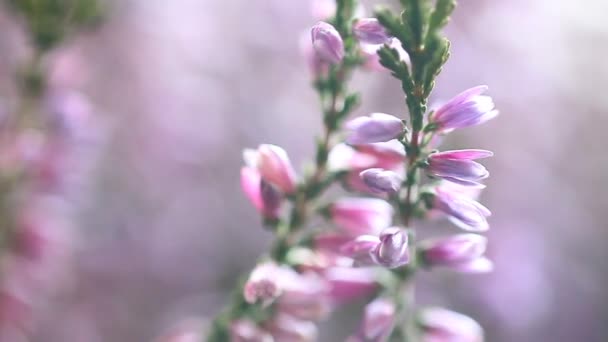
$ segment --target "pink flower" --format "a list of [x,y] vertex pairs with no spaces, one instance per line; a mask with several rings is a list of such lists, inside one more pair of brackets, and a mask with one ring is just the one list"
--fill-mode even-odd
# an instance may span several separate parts
[[371,168],[373,169],[368,169],[360,173],[360,176],[364,183],[368,186],[370,190],[376,193],[384,193],[393,194],[397,192],[401,187],[403,179],[399,174],[390,170],[385,170],[378,168]]
[[387,340],[393,328],[396,316],[396,308],[394,302],[387,298],[377,298],[365,307],[363,320],[361,324],[357,335],[351,337],[346,341],[351,342],[382,342]]
[[430,115],[429,122],[435,125],[435,129],[440,132],[448,132],[457,128],[463,128],[478,125],[498,116],[498,111],[494,109],[494,104],[492,100],[489,96],[485,96],[479,95],[489,88],[486,86],[478,86],[469,89],[456,96],[438,109]]
[[278,218],[282,196],[278,193],[276,191],[273,186],[262,180],[260,175],[257,170],[249,167],[243,167],[241,170],[241,186],[243,191],[254,206],[265,218],[273,219]]
[[329,70],[329,64],[322,59],[317,55],[315,50],[311,41],[309,31],[300,38],[300,50],[303,57],[307,64],[312,75],[316,78],[321,76],[326,75]]
[[327,316],[333,307],[329,299],[330,287],[326,280],[320,275],[313,272],[308,272],[300,274],[287,268],[287,271],[281,275],[281,284],[283,291],[277,302],[277,307],[281,312],[302,320],[310,320],[317,321]]
[[371,235],[361,235],[356,238],[342,246],[341,251],[342,254],[349,257],[353,259],[355,263],[355,266],[364,266],[375,265],[375,261],[371,253],[377,248],[381,241],[377,236]]
[[323,276],[331,288],[329,295],[332,302],[339,304],[346,303],[371,294],[379,287],[376,278],[377,274],[373,269],[367,268],[337,267],[330,267],[323,272]]
[[409,263],[408,238],[406,232],[397,227],[391,227],[383,230],[378,237],[371,235],[361,235],[356,238],[342,247],[341,252],[346,256],[353,258],[356,266],[368,266],[374,264],[389,268],[394,268]]
[[279,146],[268,144],[262,144],[255,150],[245,150],[243,155],[248,166],[257,168],[258,171],[263,179],[275,186],[283,192],[287,194],[294,193],[296,186],[296,174],[293,168],[286,152]]
[[431,204],[432,208],[440,211],[447,215],[449,220],[456,225],[461,228],[468,231],[474,231],[479,232],[489,230],[489,225],[486,218],[492,213],[484,206],[467,196],[456,192],[447,190],[438,186],[435,190],[436,194],[431,196],[433,199]]
[[364,116],[358,117],[348,122],[346,126],[349,131],[349,134],[346,140],[348,144],[367,144],[371,143],[384,142],[398,138],[404,132],[405,126],[402,120],[392,115],[381,113],[373,113],[368,116]]
[[383,44],[389,41],[391,37],[389,36],[384,27],[380,24],[376,18],[363,18],[356,20],[353,26],[353,32],[356,38],[361,42],[371,44]]
[[476,159],[491,157],[494,153],[484,150],[458,150],[454,151],[449,151],[434,153],[428,157],[428,167],[427,172],[433,176],[441,178],[456,183],[467,186],[482,186],[478,181],[488,177],[489,173],[484,166],[474,161]]
[[391,227],[384,230],[379,237],[380,242],[371,252],[372,257],[375,262],[380,265],[389,268],[395,268],[403,265],[409,262],[408,240],[407,233],[398,227]]
[[247,302],[252,304],[260,301],[266,304],[268,304],[278,297],[282,293],[281,282],[281,276],[283,272],[279,267],[279,266],[272,262],[268,262],[259,265],[253,270],[244,286],[243,294],[244,298]]
[[[482,272],[491,270],[491,263],[483,255],[486,249],[487,239],[481,235],[473,234],[460,234],[453,236],[424,241],[420,245],[420,251],[424,264],[431,267],[447,267],[458,271],[469,272]],[[478,261],[479,259],[488,261]]]
[[420,312],[420,325],[423,332],[422,342],[483,342],[483,331],[479,324],[472,319],[464,315],[442,308],[426,308]]
[[321,21],[314,25],[311,30],[311,37],[314,48],[319,57],[328,62],[335,64],[340,63],[344,56],[344,44],[340,35],[336,29],[330,24]]
[[368,233],[376,234],[385,228],[389,226],[392,220],[393,210],[392,206],[387,202],[381,199],[363,198],[343,198],[333,203],[329,208],[329,212],[331,219],[335,225],[347,232],[355,236]]

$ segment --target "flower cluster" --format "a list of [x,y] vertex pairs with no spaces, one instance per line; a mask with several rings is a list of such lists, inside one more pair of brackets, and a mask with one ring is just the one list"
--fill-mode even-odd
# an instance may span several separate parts
[[[63,82],[78,71],[72,67],[68,75],[59,66],[64,51],[57,51],[51,56],[45,54],[63,39],[68,27],[87,24],[96,10],[96,0],[87,0],[82,3],[82,8],[70,14],[71,21],[64,20],[68,8],[74,7],[69,1],[38,1],[33,8],[30,2],[9,2],[25,19],[24,24],[28,27],[33,53],[25,61],[16,81],[19,87],[12,105],[1,108],[0,123],[0,225],[0,341],[30,340],[37,312],[56,291],[64,277],[71,248],[72,208],[70,204],[92,153],[91,144],[97,138],[93,123],[92,107],[87,98]],[[42,57],[48,58],[43,65]]]
[[[491,151],[476,149],[438,151],[439,142],[451,131],[481,124],[497,115],[492,99],[484,94],[488,87],[478,86],[465,91],[433,111],[427,111],[427,100],[449,52],[447,41],[439,34],[454,7],[454,1],[438,1],[433,8],[421,6],[419,0],[402,1],[406,11],[400,17],[387,10],[378,11],[375,18],[364,16],[353,0],[337,0],[333,15],[323,6],[323,19],[312,27],[305,51],[320,96],[326,133],[318,142],[315,169],[298,175],[284,149],[267,143],[244,153],[245,165],[241,171],[241,183],[244,192],[276,237],[269,255],[264,256],[247,278],[233,307],[241,308],[219,316],[212,325],[209,341],[311,341],[317,338],[316,322],[322,320],[338,306],[355,299],[368,299],[360,326],[347,341],[382,341],[407,339],[411,336],[421,336],[423,341],[482,341],[482,330],[472,319],[444,309],[432,308],[417,310],[411,299],[415,273],[421,269],[447,269],[468,273],[489,272],[493,263],[484,256],[488,239],[475,233],[487,231],[490,211],[476,200],[489,171],[476,160],[493,156]],[[369,66],[374,58],[377,66],[371,70],[388,71],[401,82],[410,118],[383,113],[373,113],[343,122],[356,106],[358,95],[347,90],[346,81],[354,68]],[[416,241],[415,227],[420,220],[444,217],[467,233]],[[339,197],[326,195],[324,190],[339,182],[350,195]],[[319,214],[326,221],[312,229],[304,229],[312,214]],[[425,181],[419,174],[421,170],[428,176]]]

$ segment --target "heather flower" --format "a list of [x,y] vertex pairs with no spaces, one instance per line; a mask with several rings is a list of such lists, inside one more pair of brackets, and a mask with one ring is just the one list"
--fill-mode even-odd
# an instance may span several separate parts
[[300,50],[303,57],[310,70],[311,74],[316,78],[321,76],[326,75],[329,70],[329,64],[318,56],[315,50],[311,41],[309,32],[307,32],[301,36],[300,41]]
[[253,205],[265,218],[272,219],[277,218],[280,210],[280,200],[282,197],[273,186],[261,179],[261,177],[257,170],[247,167],[243,167],[241,170],[241,186],[243,191]]
[[393,213],[393,208],[389,203],[381,199],[365,198],[344,198],[334,202],[329,208],[329,215],[334,224],[346,232],[356,236],[369,233],[376,234],[390,225]]
[[284,149],[278,146],[269,144],[262,144],[255,150],[244,150],[244,157],[246,164],[250,167],[256,168],[263,179],[275,186],[283,192],[287,194],[294,193],[296,186],[296,174],[292,166],[288,156]]
[[474,161],[476,159],[491,157],[494,153],[484,150],[458,150],[454,151],[449,151],[434,153],[428,157],[428,165],[427,172],[433,176],[466,186],[482,186],[478,181],[488,177],[489,173],[484,166]]
[[282,291],[280,282],[282,272],[279,266],[272,262],[268,262],[259,265],[252,271],[244,287],[243,294],[244,299],[249,303],[255,303],[259,301],[265,303],[269,303],[279,296]]
[[274,340],[270,333],[264,330],[258,326],[252,321],[248,319],[240,319],[235,321],[231,322],[230,327],[231,342],[273,342]]
[[328,253],[339,253],[341,249],[344,245],[352,240],[351,236],[342,233],[334,232],[327,232],[325,233],[315,234],[313,244],[315,250]]
[[378,193],[387,193],[392,194],[397,192],[400,188],[403,181],[402,177],[398,174],[390,170],[385,170],[378,168],[373,168],[364,171],[360,173],[360,176],[363,181],[373,192]]
[[376,273],[373,269],[369,268],[335,267],[330,267],[323,272],[323,276],[329,285],[330,290],[329,295],[332,302],[339,304],[349,302],[356,299],[370,295],[377,289],[378,285],[376,278]]
[[379,237],[380,242],[371,253],[373,260],[380,265],[390,268],[394,268],[405,264],[409,262],[408,241],[407,234],[401,229],[397,227],[392,227],[384,230]]
[[310,342],[317,340],[318,331],[316,325],[311,321],[299,319],[283,312],[280,312],[265,325],[266,329],[270,332],[275,341],[287,341]]
[[454,341],[463,342],[483,342],[483,331],[479,324],[469,317],[443,308],[426,308],[420,312],[419,318],[419,322],[422,332],[422,342],[450,342]]
[[317,321],[327,316],[332,308],[329,299],[330,287],[326,280],[320,275],[313,272],[308,272],[300,274],[291,269],[285,268],[285,272],[281,273],[281,281],[282,293],[277,302],[277,308],[282,312],[299,319]]
[[344,43],[338,31],[330,24],[321,21],[312,27],[311,32],[311,37],[314,48],[319,57],[328,62],[336,64],[340,62],[344,56]]
[[487,243],[487,238],[476,234],[460,234],[448,237],[440,238],[422,242],[419,249],[424,264],[430,267],[436,267],[441,266],[460,271],[479,272],[492,270],[482,266],[487,262],[478,262],[479,259],[488,260],[483,257]]
[[355,263],[355,266],[365,266],[374,265],[375,261],[372,256],[372,252],[377,248],[381,241],[377,236],[371,235],[362,235],[343,245],[341,249],[342,254],[349,257],[353,259]]
[[481,232],[489,229],[489,225],[486,218],[492,213],[485,207],[476,201],[465,195],[460,194],[456,192],[450,192],[438,187],[435,195],[431,195],[432,201],[430,201],[432,208],[440,211],[447,215],[449,220],[456,225],[464,230]]
[[275,186],[284,193],[289,194],[295,191],[296,185],[296,173],[293,168],[285,150],[278,146],[269,144],[261,144],[257,150],[245,149],[243,152],[243,157],[247,166],[257,170],[262,178],[267,182]]
[[494,104],[492,100],[489,96],[484,96],[480,95],[489,88],[486,86],[479,86],[469,89],[461,93],[433,112],[429,119],[429,123],[435,126],[435,130],[442,132],[447,132],[453,129],[474,126],[485,122],[497,116],[498,111],[494,109]]
[[366,144],[353,147],[343,144],[339,144],[331,151],[329,160],[332,170],[342,170],[361,171],[365,169],[376,167],[396,171],[402,169],[406,157],[402,144],[396,140],[389,140],[391,141]]
[[361,18],[356,21],[353,26],[353,32],[356,38],[361,42],[371,44],[383,44],[389,41],[391,37],[389,36],[384,27],[380,24],[376,18]]
[[405,131],[405,126],[402,120],[394,116],[383,113],[373,113],[368,116],[364,116],[356,118],[350,121],[346,126],[349,132],[346,142],[353,145],[383,142],[398,138]]
[[385,298],[377,298],[365,307],[363,320],[360,326],[358,333],[347,340],[349,342],[380,342],[387,341],[390,334],[393,328],[396,316],[396,307],[392,300]]

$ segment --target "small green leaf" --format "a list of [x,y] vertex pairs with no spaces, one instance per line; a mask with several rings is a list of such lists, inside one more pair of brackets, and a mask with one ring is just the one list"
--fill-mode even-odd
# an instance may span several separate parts
[[429,33],[433,33],[439,30],[445,26],[449,22],[449,17],[457,5],[455,0],[437,0],[436,5],[432,12],[430,17],[429,28]]

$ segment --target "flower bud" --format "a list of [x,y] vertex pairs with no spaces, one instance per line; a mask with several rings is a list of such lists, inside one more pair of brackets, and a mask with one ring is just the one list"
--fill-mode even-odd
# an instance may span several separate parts
[[422,341],[427,342],[446,342],[450,341],[467,342],[483,342],[483,331],[479,324],[469,317],[443,308],[427,308],[421,311],[419,318],[419,323],[423,334]]
[[377,247],[380,243],[380,239],[378,237],[371,235],[360,235],[355,239],[343,245],[341,249],[341,253],[346,256],[352,258],[355,262],[356,266],[366,266],[375,264],[374,260],[371,254]]
[[457,150],[455,151],[448,151],[431,154],[428,159],[428,167],[427,172],[433,176],[440,178],[462,185],[469,186],[482,186],[478,181],[489,177],[489,172],[482,165],[472,160],[493,156],[492,152],[484,150]]
[[259,265],[253,270],[244,286],[243,293],[244,299],[251,304],[261,301],[264,303],[270,303],[281,294],[282,289],[280,284],[281,278],[281,272],[279,266],[272,262],[268,262]]
[[378,168],[371,168],[373,169],[368,169],[360,173],[360,176],[364,183],[368,186],[370,190],[376,193],[387,193],[392,194],[397,192],[400,188],[403,181],[402,177],[395,172],[389,170],[385,170]]
[[252,321],[248,319],[241,319],[234,321],[230,324],[230,328],[231,342],[273,342],[274,340],[272,336],[267,332],[258,326]]
[[296,183],[296,175],[286,152],[278,146],[269,144],[264,144],[259,146],[257,153],[257,167],[263,179],[276,186],[282,191],[287,194],[293,193],[295,191]]
[[389,268],[395,268],[409,262],[408,239],[407,234],[401,229],[397,227],[391,227],[384,230],[379,236],[380,242],[371,253],[372,257],[376,263]]
[[[421,242],[420,251],[424,264],[431,267],[443,266],[462,271],[466,269],[475,263],[479,264],[476,260],[481,258],[486,250],[487,240],[485,237],[475,234],[462,234],[453,236]],[[470,269],[481,269],[474,267]]]
[[436,188],[436,194],[432,196],[431,204],[432,208],[440,211],[447,215],[450,221],[462,229],[469,231],[474,231],[479,232],[489,230],[489,225],[486,218],[492,213],[485,207],[476,201],[462,194],[440,188]]
[[373,113],[368,116],[357,117],[349,122],[346,126],[349,131],[349,134],[346,140],[348,144],[364,144],[380,142],[385,142],[397,138],[402,135],[405,129],[405,126],[402,120],[392,115],[381,113]]
[[498,116],[498,111],[494,109],[494,104],[492,99],[488,96],[479,95],[489,88],[486,86],[478,86],[469,89],[456,96],[438,109],[430,115],[429,122],[435,126],[437,131],[445,133],[457,128],[463,128],[478,125]]
[[265,218],[274,219],[278,217],[282,196],[272,185],[261,179],[261,177],[257,170],[249,167],[243,167],[241,170],[241,186],[243,191],[254,206]]
[[378,287],[376,271],[371,268],[334,267],[330,267],[322,274],[330,286],[330,297],[332,302],[340,304],[349,302],[372,294]]
[[330,24],[321,21],[314,25],[311,30],[311,37],[314,48],[319,57],[328,62],[336,64],[341,62],[345,54],[343,41],[337,30]]
[[317,340],[318,331],[316,326],[312,321],[302,320],[281,312],[279,312],[271,321],[266,324],[267,329],[268,329],[275,341],[287,341],[310,342]]
[[[390,300],[386,298],[377,298],[365,307],[363,321],[360,328],[358,336],[361,341],[385,341],[392,331],[396,313],[396,308],[394,303]],[[353,339],[355,342],[357,339]]]
[[353,26],[353,32],[356,38],[361,42],[371,44],[383,44],[388,42],[391,38],[386,31],[384,27],[380,24],[376,18],[361,18],[356,21]]
[[329,208],[330,217],[334,224],[345,231],[355,236],[371,233],[372,234],[377,234],[383,229],[389,226],[392,220],[393,212],[392,206],[387,202],[381,199],[365,198],[343,198],[333,203]]
[[329,298],[330,287],[326,280],[322,277],[314,272],[298,273],[291,269],[286,268],[281,277],[281,283],[283,292],[278,301],[277,308],[282,312],[288,314],[293,317],[304,320],[312,320],[317,321],[327,316],[331,310],[331,305]]

